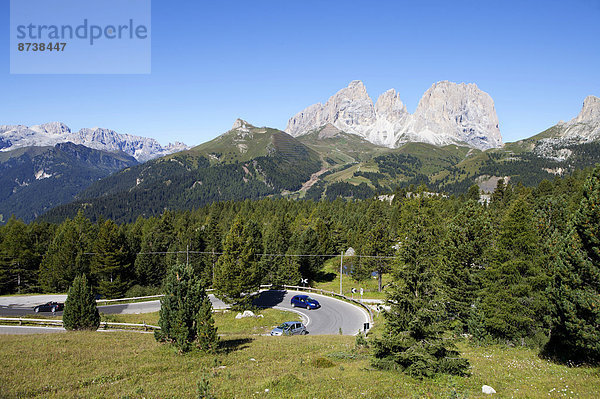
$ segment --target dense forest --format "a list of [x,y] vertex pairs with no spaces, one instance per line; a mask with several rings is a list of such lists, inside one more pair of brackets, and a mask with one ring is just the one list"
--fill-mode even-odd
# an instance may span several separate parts
[[[59,224],[43,222],[24,223],[13,218],[0,229],[0,293],[65,292],[77,275],[86,274],[99,294],[108,298],[159,292],[168,266],[177,263],[190,263],[207,287],[213,287],[233,300],[263,283],[298,284],[301,278],[320,281],[324,260],[352,247],[357,255],[348,269],[353,279],[359,281],[372,275],[389,273],[392,281],[387,290],[391,303],[408,315],[410,309],[432,309],[435,323],[442,321],[456,334],[468,334],[480,342],[505,342],[543,347],[557,356],[563,353],[577,354],[578,359],[597,361],[600,350],[600,271],[600,168],[578,171],[567,177],[544,180],[535,188],[506,184],[501,179],[489,202],[480,200],[479,190],[475,185],[463,196],[438,195],[421,186],[413,190],[398,189],[392,201],[374,199],[325,201],[273,199],[219,202],[189,211],[172,211],[122,224],[102,219],[92,222],[81,213]],[[415,294],[419,301],[406,299]],[[422,298],[432,298],[425,305]]]

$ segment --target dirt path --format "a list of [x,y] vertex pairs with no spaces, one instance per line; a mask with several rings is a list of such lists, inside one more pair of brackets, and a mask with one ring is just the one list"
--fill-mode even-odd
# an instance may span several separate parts
[[325,167],[326,168],[323,168],[317,172],[313,173],[308,181],[304,183],[299,191],[306,191],[312,187],[319,179],[319,176],[328,171],[330,169]]

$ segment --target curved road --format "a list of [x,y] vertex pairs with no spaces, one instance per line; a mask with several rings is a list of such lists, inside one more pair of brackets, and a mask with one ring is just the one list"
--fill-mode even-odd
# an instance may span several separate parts
[[[343,335],[354,335],[363,328],[364,323],[370,321],[366,311],[357,306],[331,297],[315,294],[310,295],[320,302],[321,308],[314,310],[308,310],[300,308],[292,308],[290,301],[293,295],[302,294],[305,292],[268,290],[260,292],[253,301],[255,306],[273,308],[300,313],[310,334],[316,335],[339,334],[341,328]],[[35,315],[32,305],[42,303],[49,300],[64,300],[64,298],[55,298],[47,299],[32,297],[4,297],[0,303],[0,316],[7,317],[14,317],[26,315]],[[102,313],[109,314],[124,314],[157,312],[160,308],[160,300],[144,302],[99,306],[98,310]],[[225,304],[211,294],[209,296],[215,309],[225,309]],[[4,328],[0,328],[0,333],[7,333]],[[63,312],[56,312],[56,316],[61,316]],[[13,303],[7,304],[7,300]]]

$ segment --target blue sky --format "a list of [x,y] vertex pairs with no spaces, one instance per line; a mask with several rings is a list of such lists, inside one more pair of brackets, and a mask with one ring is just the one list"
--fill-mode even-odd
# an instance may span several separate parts
[[[504,141],[513,141],[533,135],[556,123],[576,116],[587,94],[600,95],[600,0],[544,1],[280,1],[210,1],[153,0],[152,5],[152,73],[147,75],[9,75],[9,29],[3,29],[0,38],[1,70],[0,124],[36,124],[60,120],[74,129],[99,126],[126,133],[157,138],[162,143],[182,141],[190,145],[200,144],[229,129],[235,119],[241,117],[256,125],[284,128],[289,117],[312,103],[323,101],[354,79],[362,80],[374,101],[386,89],[395,88],[411,113],[424,93],[436,81],[473,82],[494,98]],[[9,27],[9,1],[1,3],[0,25]]]

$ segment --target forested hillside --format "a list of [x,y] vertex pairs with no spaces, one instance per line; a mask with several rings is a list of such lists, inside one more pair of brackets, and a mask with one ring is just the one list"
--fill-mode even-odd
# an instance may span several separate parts
[[42,147],[26,147],[6,152],[0,152],[0,224],[6,223],[12,214],[26,221],[30,221],[55,206],[72,201],[79,192],[98,180],[124,168],[138,163],[134,158],[123,153],[114,153],[102,151],[71,143],[61,143],[54,146]]
[[[322,266],[325,260],[350,247],[355,248],[356,256],[346,260],[348,273],[356,281],[370,277],[372,272],[390,273],[393,279],[402,281],[426,279],[444,299],[445,314],[455,331],[468,333],[482,341],[505,340],[521,344],[541,345],[547,342],[554,319],[569,320],[578,318],[598,301],[597,246],[596,234],[600,226],[600,172],[599,168],[592,176],[590,170],[576,172],[572,176],[543,181],[535,188],[499,182],[488,203],[479,201],[479,190],[474,185],[465,196],[451,197],[430,194],[424,185],[414,192],[398,192],[392,203],[371,199],[353,202],[340,200],[319,202],[264,199],[257,201],[219,202],[190,211],[173,211],[123,224],[103,219],[92,222],[82,213],[57,225],[39,221],[28,225],[13,218],[0,229],[0,287],[2,293],[31,292],[64,292],[77,275],[86,273],[102,296],[115,297],[159,290],[168,265],[189,260],[207,286],[214,286],[232,298],[263,283],[297,284],[301,277],[316,281],[323,279]],[[238,270],[235,285],[228,278],[230,267],[239,267],[235,253],[242,255],[244,267]],[[424,270],[419,275],[407,276],[405,268],[417,264]],[[376,261],[365,256],[396,256]],[[597,292],[581,303],[580,294]],[[575,301],[575,314],[564,301]],[[585,273],[584,281],[574,276]]]

